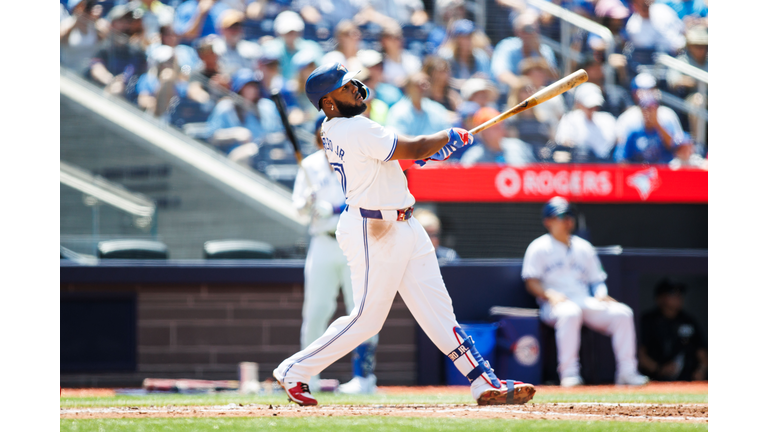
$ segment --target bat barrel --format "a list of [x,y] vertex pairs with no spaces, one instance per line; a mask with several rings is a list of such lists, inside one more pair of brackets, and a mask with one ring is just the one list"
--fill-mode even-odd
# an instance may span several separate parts
[[573,73],[540,90],[514,107],[476,127],[468,131],[472,134],[478,133],[514,115],[531,108],[571,89],[587,81],[588,76],[585,70],[581,69]]

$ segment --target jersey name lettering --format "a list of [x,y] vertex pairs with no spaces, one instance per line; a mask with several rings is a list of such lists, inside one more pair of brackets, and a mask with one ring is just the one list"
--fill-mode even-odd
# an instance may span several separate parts
[[329,151],[334,154],[344,163],[343,157],[345,152],[339,145],[334,150],[334,146],[331,140],[324,136],[322,138],[323,146],[326,151]]

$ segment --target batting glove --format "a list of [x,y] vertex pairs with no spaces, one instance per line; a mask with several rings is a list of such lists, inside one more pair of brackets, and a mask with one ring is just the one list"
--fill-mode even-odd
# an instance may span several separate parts
[[427,160],[446,161],[450,156],[450,155],[458,149],[473,143],[473,135],[467,130],[459,128],[452,128],[448,130],[449,136],[448,143],[433,155],[426,159],[414,161],[421,166],[425,165]]

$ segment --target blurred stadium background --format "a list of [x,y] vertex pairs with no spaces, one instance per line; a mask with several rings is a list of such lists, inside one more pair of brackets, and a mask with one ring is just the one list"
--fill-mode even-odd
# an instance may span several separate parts
[[[140,386],[144,378],[236,379],[238,362],[258,362],[262,381],[279,361],[299,349],[307,220],[297,215],[290,198],[298,167],[268,94],[282,93],[305,156],[315,151],[313,129],[317,111],[303,95],[303,81],[315,66],[332,59],[362,70],[361,77],[374,91],[369,117],[406,133],[428,133],[432,127],[472,127],[474,115],[484,106],[501,111],[530,92],[579,68],[585,68],[600,94],[606,126],[586,127],[566,115],[587,111],[586,102],[572,93],[506,123],[503,141],[516,149],[518,157],[503,151],[489,162],[475,162],[456,154],[449,162],[405,169],[418,206],[432,209],[442,220],[441,243],[456,250],[461,260],[443,265],[443,274],[461,323],[494,323],[509,315],[491,314],[490,307],[536,308],[520,279],[520,262],[527,244],[545,232],[540,220],[540,205],[556,194],[565,196],[578,206],[578,233],[599,247],[612,296],[632,307],[636,317],[654,306],[653,289],[661,279],[670,277],[688,286],[685,308],[707,332],[707,10],[705,1],[647,0],[403,0],[391,1],[249,0],[61,1],[60,97],[61,386]],[[443,360],[398,298],[381,333],[377,371],[380,385],[445,384]],[[607,383],[613,379],[613,358],[608,338],[585,330],[582,354],[586,383]],[[553,335],[536,325],[531,327],[542,348],[531,383],[555,382]],[[657,106],[661,125],[672,135],[672,150],[652,153],[640,113]],[[322,375],[327,378],[349,379],[348,356]],[[424,119],[408,118],[408,104],[421,97]],[[639,127],[620,127],[623,115],[634,111]],[[521,366],[506,357],[497,358],[498,368]],[[535,318],[517,314],[524,327]],[[256,91],[243,91],[249,82],[257,82]]]

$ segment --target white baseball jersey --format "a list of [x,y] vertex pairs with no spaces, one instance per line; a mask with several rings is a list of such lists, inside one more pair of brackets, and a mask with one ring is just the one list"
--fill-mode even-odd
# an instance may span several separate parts
[[[406,179],[399,164],[390,160],[397,144],[397,135],[366,118],[357,116],[352,118],[335,118],[325,121],[322,126],[322,136],[326,154],[345,191],[348,207],[340,216],[336,234],[336,238],[349,264],[355,306],[347,316],[336,319],[321,336],[302,350],[284,361],[275,369],[274,376],[281,382],[304,382],[380,331],[395,297],[398,292],[416,320],[439,349],[447,356],[463,343],[453,311],[452,302],[443,282],[434,248],[426,232],[416,218],[398,220],[363,215],[358,207],[370,210],[395,210],[411,206],[416,202],[407,187]],[[478,366],[478,361],[467,350],[453,361],[458,370],[467,377]],[[493,385],[485,373],[471,384],[471,391],[475,399]]]
[[[338,179],[332,170],[324,151],[320,150],[306,157],[302,162],[303,170],[299,170],[295,183],[292,197],[295,206],[301,212],[309,212],[309,196],[314,192],[316,201],[325,201],[337,208],[344,204],[345,197]],[[339,217],[338,213],[326,218],[312,217],[309,228],[310,235],[335,232]]]
[[594,248],[589,242],[577,236],[571,236],[571,246],[569,247],[557,240],[549,234],[545,234],[532,242],[528,247],[524,256],[522,274],[522,279],[539,279],[542,283],[544,289],[552,289],[565,295],[571,299],[578,299],[590,296],[590,286],[603,282],[607,276],[603,270]]
[[335,117],[322,123],[322,139],[328,159],[338,177],[346,196],[346,205],[374,210],[395,210],[410,207],[415,203],[415,199],[408,189],[406,178],[398,162],[390,160],[397,144],[397,135],[392,131],[365,117],[357,116],[350,118]]

